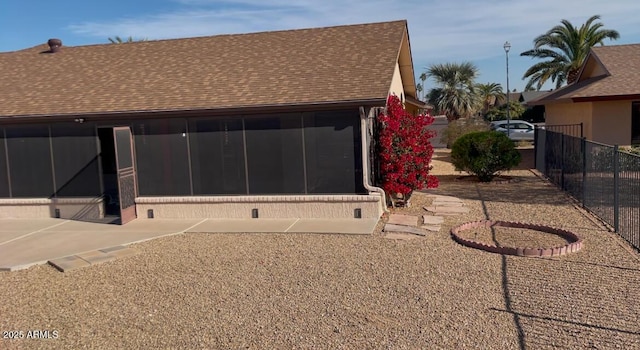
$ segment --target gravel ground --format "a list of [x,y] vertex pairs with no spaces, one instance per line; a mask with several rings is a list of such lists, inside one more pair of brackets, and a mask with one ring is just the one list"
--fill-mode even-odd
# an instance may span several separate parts
[[[0,340],[0,349],[79,348],[197,348],[412,349],[585,349],[640,348],[640,256],[621,239],[600,226],[597,221],[576,208],[565,195],[524,168],[508,173],[516,180],[506,184],[482,184],[457,180],[443,151],[434,158],[434,174],[441,175],[441,187],[427,192],[457,196],[472,210],[468,215],[447,217],[441,231],[422,238],[405,241],[385,239],[379,231],[372,236],[298,234],[183,234],[134,245],[142,254],[63,274],[46,265],[0,275],[0,331],[23,331],[25,339]],[[456,224],[484,218],[539,223],[571,230],[585,238],[583,251],[558,258],[528,258],[498,255],[461,246],[450,239],[448,230]],[[433,200],[422,193],[415,193],[411,205],[396,212],[424,214],[420,207]],[[56,331],[57,339],[26,339],[31,330]]]

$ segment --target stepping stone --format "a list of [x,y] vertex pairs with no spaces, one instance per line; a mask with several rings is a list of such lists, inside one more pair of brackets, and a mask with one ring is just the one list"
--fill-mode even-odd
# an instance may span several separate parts
[[391,214],[388,221],[388,224],[402,225],[409,226],[417,226],[418,222],[418,218],[417,216],[398,214]]
[[121,246],[116,246],[108,248],[103,249],[99,250],[104,253],[108,254],[116,258],[121,258],[135,255],[140,253],[140,251],[136,249],[123,246],[119,245]]
[[427,215],[423,215],[423,223],[426,225],[439,225],[444,223],[444,217],[440,216]]
[[418,239],[422,237],[412,234],[403,233],[399,233],[391,232],[393,233],[388,233],[384,235],[385,240],[386,239],[403,240],[409,240]]
[[441,228],[441,226],[439,225],[422,225],[421,228],[430,231],[435,232],[439,232]]
[[139,253],[139,251],[135,249],[122,246],[115,246],[108,248],[87,252],[80,254],[65,257],[48,261],[49,263],[60,271],[65,272],[88,266],[94,265],[115,260],[119,258],[135,255]]
[[426,207],[422,207],[427,211],[436,213],[440,215],[453,215],[469,213],[469,208],[463,207],[442,207],[432,206],[428,206]]
[[88,262],[92,265],[101,263],[111,261],[116,259],[116,257],[98,250],[99,251],[93,251],[75,255],[78,257]]
[[426,232],[420,228],[408,226],[401,225],[389,224],[387,223],[384,228],[384,232],[398,232],[409,233],[422,236],[426,236]]
[[76,256],[69,256],[61,258],[51,260],[47,262],[53,266],[61,272],[65,272],[88,266],[90,265],[90,263]]
[[464,206],[464,203],[462,202],[442,202],[434,201],[432,204],[432,206],[439,207],[460,207]]
[[461,200],[459,198],[451,196],[435,195],[431,195],[436,198],[434,200],[434,201],[447,202],[461,202]]

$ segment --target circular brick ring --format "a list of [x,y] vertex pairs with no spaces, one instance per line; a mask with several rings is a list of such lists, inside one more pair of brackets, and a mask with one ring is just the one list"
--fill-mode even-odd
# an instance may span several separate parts
[[[479,221],[468,222],[455,227],[451,230],[451,234],[454,240],[462,245],[495,253],[510,255],[534,257],[547,257],[558,256],[579,251],[582,247],[583,240],[575,234],[569,231],[546,226],[516,222],[481,220]],[[461,237],[459,233],[466,230],[479,227],[490,228],[495,226],[529,229],[557,235],[567,240],[569,243],[565,245],[551,248],[545,248],[499,247],[495,245],[488,244]]]

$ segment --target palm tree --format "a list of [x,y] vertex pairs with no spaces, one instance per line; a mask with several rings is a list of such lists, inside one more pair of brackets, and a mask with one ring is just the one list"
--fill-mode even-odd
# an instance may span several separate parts
[[475,89],[475,79],[478,74],[478,68],[470,62],[460,63],[456,63],[434,64],[429,67],[426,74],[433,78],[438,87],[431,89],[428,94],[428,102],[434,106],[437,112],[445,114],[449,121],[473,115],[477,111],[478,100]]
[[419,95],[419,97],[421,100],[424,99],[424,94],[425,82],[427,78],[427,77],[426,73],[423,72],[419,77],[419,78],[421,81],[421,91],[419,92],[422,92],[420,97]]
[[519,55],[546,60],[532,65],[524,74],[523,79],[530,78],[525,89],[529,89],[535,84],[538,91],[548,79],[556,83],[556,88],[561,87],[566,82],[570,84],[576,81],[579,71],[591,48],[597,44],[604,45],[604,39],[614,40],[619,38],[620,34],[616,30],[603,29],[603,23],[594,21],[601,19],[599,15],[594,15],[578,28],[565,19],[561,21],[562,25],[557,25],[544,34],[534,38],[534,48]]
[[121,37],[117,36],[116,36],[113,38],[109,37],[108,39],[111,43],[116,44],[129,43],[137,41],[147,41],[147,38],[136,40],[131,36],[123,40]]
[[482,115],[485,115],[491,107],[501,100],[505,100],[505,95],[501,85],[497,83],[489,83],[483,84],[481,83],[476,85],[476,91],[482,103]]

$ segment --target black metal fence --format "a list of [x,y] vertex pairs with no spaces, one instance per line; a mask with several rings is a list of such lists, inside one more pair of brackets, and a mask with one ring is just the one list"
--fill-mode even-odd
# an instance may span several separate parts
[[584,138],[551,130],[546,126],[545,129],[536,129],[535,143],[536,147],[536,168],[555,184],[581,202],[582,206],[599,217],[636,248],[640,250],[640,156],[626,152],[614,146],[588,141]]
[[554,132],[563,133],[563,134],[583,138],[583,123],[578,124],[568,124],[546,125],[545,124],[544,129]]

